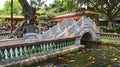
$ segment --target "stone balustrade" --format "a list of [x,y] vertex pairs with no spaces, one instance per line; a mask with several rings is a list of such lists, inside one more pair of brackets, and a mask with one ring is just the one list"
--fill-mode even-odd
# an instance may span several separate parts
[[107,33],[98,33],[100,34],[100,38],[103,39],[114,40],[116,40],[120,41],[120,34]]
[[76,39],[80,37],[81,36],[74,36],[76,37],[61,38],[57,39],[53,39],[41,41],[33,42],[23,42],[15,43],[11,44],[13,43],[5,44],[6,45],[2,44],[0,46],[0,63],[3,64],[11,62],[13,62],[24,59],[30,57],[38,55],[41,55],[46,53],[53,52],[59,50],[65,49],[71,46],[76,44]]
[[5,39],[7,39],[10,34],[11,33],[0,33],[0,40]]

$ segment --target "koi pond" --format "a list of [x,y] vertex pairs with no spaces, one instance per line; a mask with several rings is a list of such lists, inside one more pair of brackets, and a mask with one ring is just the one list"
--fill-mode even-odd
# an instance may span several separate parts
[[84,49],[82,49],[78,51],[67,54],[63,56],[58,56],[60,57],[50,59],[46,61],[43,61],[35,65],[34,67],[120,67],[120,47],[108,46],[103,45],[99,45],[87,44],[86,48]]

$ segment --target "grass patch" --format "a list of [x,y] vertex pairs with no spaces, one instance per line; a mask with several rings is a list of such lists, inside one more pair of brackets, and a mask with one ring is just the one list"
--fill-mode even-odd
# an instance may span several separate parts
[[120,47],[120,42],[118,41],[109,40],[105,39],[100,40],[91,42],[94,44],[103,45],[109,45],[113,46]]

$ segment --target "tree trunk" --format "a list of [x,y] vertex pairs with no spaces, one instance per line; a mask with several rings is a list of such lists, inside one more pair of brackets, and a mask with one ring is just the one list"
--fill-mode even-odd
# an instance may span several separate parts
[[108,21],[108,30],[112,30],[112,21]]
[[35,16],[34,18],[35,14],[35,10],[36,12],[35,8],[34,8],[28,4],[30,3],[27,2],[27,0],[19,0],[19,2],[21,5],[23,9],[23,12],[25,20],[28,21],[35,20]]
[[35,22],[35,17],[36,9],[31,6],[27,1],[28,0],[18,0],[21,5],[23,9],[22,12],[23,10],[22,14],[23,13],[25,21],[24,21],[22,25],[17,28],[16,29],[13,33],[12,31],[12,35],[9,37],[12,38],[14,36],[18,37],[22,37],[22,36],[25,32],[25,28],[26,24],[29,24]]
[[108,30],[112,30],[113,28],[112,23],[114,19],[113,14],[112,13],[108,13]]

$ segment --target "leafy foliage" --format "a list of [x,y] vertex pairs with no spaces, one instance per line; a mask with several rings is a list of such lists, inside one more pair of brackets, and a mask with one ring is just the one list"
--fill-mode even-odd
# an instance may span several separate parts
[[100,30],[103,30],[101,31],[106,32],[107,31],[107,27],[105,26],[100,26]]
[[0,19],[0,27],[3,23],[4,22],[6,21],[4,19]]
[[75,0],[64,0],[63,4],[64,6],[64,8],[66,8],[68,12],[71,12],[75,10],[72,10],[76,8],[76,5]]
[[107,17],[109,24],[108,25],[108,29],[111,29],[112,28],[112,24],[111,23],[115,20],[116,16],[120,15],[120,4],[119,0],[81,0],[78,2],[82,5],[86,5],[88,10],[94,10],[94,11],[98,10],[102,13],[106,15],[108,18]]
[[[5,15],[10,15],[11,13],[11,7],[10,6],[11,2],[10,1],[6,1],[4,5],[4,8],[2,9],[0,9],[0,14]],[[14,5],[13,10],[13,14],[16,15],[20,15],[22,10],[21,6],[18,1],[19,0],[14,0],[13,7]]]
[[120,34],[120,25],[116,28],[116,32]]

